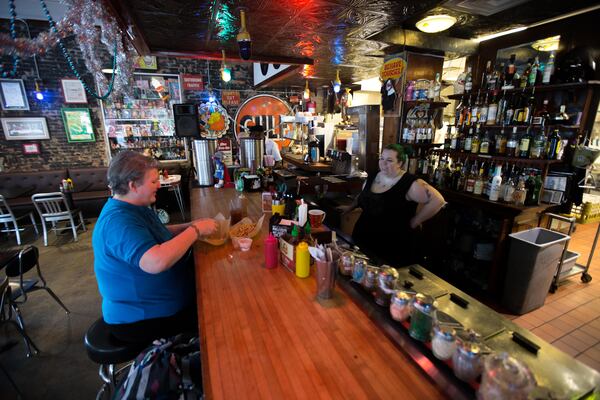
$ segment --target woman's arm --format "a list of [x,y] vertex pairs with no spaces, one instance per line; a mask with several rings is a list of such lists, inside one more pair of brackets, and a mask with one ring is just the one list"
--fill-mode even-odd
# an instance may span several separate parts
[[217,230],[217,223],[212,219],[200,219],[187,224],[181,224],[168,227],[171,232],[179,230],[178,234],[170,240],[152,247],[144,253],[140,260],[140,268],[147,273],[156,274],[169,269],[183,256],[194,242],[204,235],[209,235],[213,233]]
[[417,212],[415,216],[411,219],[410,224],[411,228],[414,229],[437,214],[439,211],[446,203],[442,195],[434,188],[421,179],[418,179],[414,182],[413,182],[406,195],[408,200],[416,202],[423,205]]

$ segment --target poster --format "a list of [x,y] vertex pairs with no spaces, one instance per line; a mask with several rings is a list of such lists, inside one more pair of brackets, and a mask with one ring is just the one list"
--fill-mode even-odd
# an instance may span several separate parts
[[94,132],[90,115],[89,109],[85,108],[63,108],[62,111],[63,120],[65,127],[68,142],[94,142],[95,140]]
[[87,99],[84,87],[80,80],[76,79],[62,79],[61,81],[65,103],[87,103]]
[[183,90],[189,90],[200,91],[204,90],[203,79],[202,75],[182,74],[181,77],[183,88]]
[[141,57],[136,57],[134,63],[134,69],[156,70],[158,69],[157,62],[157,58],[154,56],[139,56]]
[[381,68],[380,75],[382,82],[383,82],[381,90],[382,100],[382,106],[385,116],[400,116],[400,105],[402,101],[404,75],[406,71],[407,64],[406,61],[402,55],[391,55],[384,58],[384,63]]
[[3,110],[29,110],[29,106],[26,94],[23,80],[19,79],[0,79],[0,95],[2,107]]
[[240,91],[223,90],[221,94],[222,94],[222,97],[221,101],[222,105],[227,106],[236,106],[240,104]]
[[223,163],[227,166],[233,166],[232,147],[232,143],[230,139],[217,139],[216,150],[217,152],[221,152],[223,156],[222,159]]

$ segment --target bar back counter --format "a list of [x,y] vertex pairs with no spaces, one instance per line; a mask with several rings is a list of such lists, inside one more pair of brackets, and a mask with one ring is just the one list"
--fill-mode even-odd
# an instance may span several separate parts
[[[232,249],[231,241],[217,248],[201,242],[195,245],[196,281],[205,393],[209,399],[256,398],[378,398],[427,399],[446,398],[459,399],[474,398],[476,385],[469,385],[457,379],[448,364],[435,359],[425,345],[410,338],[401,324],[390,319],[388,309],[375,305],[371,296],[343,277],[337,285],[334,297],[329,300],[317,300],[314,272],[307,279],[300,279],[281,266],[268,271],[264,266],[263,242],[269,230],[266,222],[260,234],[255,237],[250,252]],[[600,387],[600,374],[582,364],[498,315],[502,329],[490,335],[490,341],[509,342],[513,331],[541,346],[537,355],[527,355],[525,360],[535,373],[539,383],[571,398],[579,398]],[[191,218],[213,217],[218,213],[229,215],[229,201],[239,194],[230,189],[201,188],[191,190]],[[446,297],[452,292],[468,302],[477,315],[494,312],[420,267],[415,267],[427,280],[443,289],[439,294]],[[262,213],[259,193],[246,193],[249,216],[255,221]],[[458,306],[441,298],[449,312]],[[503,345],[498,349],[512,352],[517,345]],[[413,274],[402,279],[411,279],[419,287],[419,278]],[[536,366],[544,364],[548,365],[543,371]]]

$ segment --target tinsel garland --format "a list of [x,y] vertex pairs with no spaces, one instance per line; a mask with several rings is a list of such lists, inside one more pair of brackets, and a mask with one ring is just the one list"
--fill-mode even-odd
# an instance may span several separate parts
[[[106,92],[108,85],[108,80],[102,71],[103,65],[97,51],[102,45],[106,48],[109,54],[113,54],[115,43],[117,43],[116,62],[116,70],[117,74],[114,85],[114,91],[121,94],[129,94],[133,86],[133,60],[138,54],[120,30],[113,16],[102,7],[102,2],[97,0],[63,0],[62,2],[67,5],[67,12],[62,20],[56,22],[58,34],[50,30],[40,33],[35,39],[18,38],[14,41],[8,34],[0,34],[0,54],[12,55],[16,54],[22,57],[37,55],[43,55],[57,45],[60,40],[71,34],[75,34],[75,40],[79,44],[86,67],[93,77],[101,92]],[[99,23],[100,27],[95,26]]]

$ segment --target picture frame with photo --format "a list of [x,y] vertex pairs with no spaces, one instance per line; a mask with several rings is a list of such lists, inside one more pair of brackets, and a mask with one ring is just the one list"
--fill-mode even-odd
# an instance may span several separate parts
[[96,142],[93,126],[89,109],[85,108],[62,108],[61,111],[67,137],[68,143]]
[[61,79],[62,90],[65,103],[70,104],[79,104],[88,103],[84,87],[82,83],[79,79]]
[[2,110],[8,111],[19,110],[30,110],[23,79],[6,79],[2,78],[0,81],[0,101]]
[[1,118],[1,122],[6,140],[41,140],[50,139],[47,123],[45,117],[22,117],[18,118]]
[[24,155],[37,155],[41,154],[41,151],[39,143],[23,143],[22,146],[22,151]]

